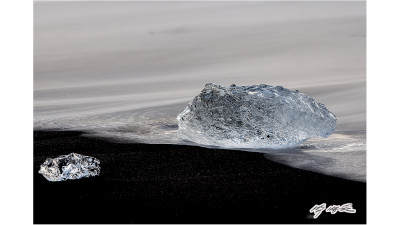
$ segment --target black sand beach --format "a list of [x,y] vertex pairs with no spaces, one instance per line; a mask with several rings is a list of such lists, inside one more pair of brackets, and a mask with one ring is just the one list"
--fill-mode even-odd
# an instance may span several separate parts
[[[333,177],[289,167],[266,159],[263,154],[237,151],[207,149],[201,147],[169,145],[131,144],[114,143],[104,139],[82,136],[83,132],[34,131],[34,223],[366,223],[366,184]],[[52,158],[73,152],[98,158],[101,163],[101,175],[97,177],[61,182],[49,182],[42,175],[37,173],[42,162],[48,157]],[[309,212],[314,204],[340,205],[353,202],[353,206],[358,212],[354,214],[338,213],[332,215],[324,212],[315,220]]]

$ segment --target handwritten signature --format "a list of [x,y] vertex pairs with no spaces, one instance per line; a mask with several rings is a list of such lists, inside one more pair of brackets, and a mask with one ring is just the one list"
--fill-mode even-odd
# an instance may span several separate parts
[[310,209],[310,213],[314,213],[314,214],[313,218],[316,219],[320,216],[323,211],[328,212],[332,213],[330,214],[335,214],[338,212],[352,213],[356,213],[356,209],[353,209],[352,203],[348,203],[341,205],[331,205],[327,208],[325,203],[319,205],[317,204]]

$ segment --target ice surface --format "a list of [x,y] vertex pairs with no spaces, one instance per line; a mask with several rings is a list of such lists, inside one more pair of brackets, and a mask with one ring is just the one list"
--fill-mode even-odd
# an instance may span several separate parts
[[40,168],[39,173],[43,175],[47,180],[55,182],[56,181],[64,181],[68,179],[78,179],[86,177],[96,176],[100,174],[100,161],[94,157],[86,156],[75,153],[72,153],[67,155],[63,155],[53,159],[49,158],[42,164]]
[[179,135],[184,138],[202,145],[209,145],[230,148],[265,148],[274,149],[295,147],[308,139],[315,137],[327,137],[335,131],[336,117],[322,104],[317,102],[312,98],[298,91],[294,91],[278,86],[260,85],[223,87],[219,85],[210,83],[189,103],[185,110],[178,115]]

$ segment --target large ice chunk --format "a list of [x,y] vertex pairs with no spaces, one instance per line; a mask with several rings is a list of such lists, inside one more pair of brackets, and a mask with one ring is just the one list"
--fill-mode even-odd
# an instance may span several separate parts
[[61,156],[53,159],[49,158],[41,165],[39,172],[41,174],[49,181],[63,181],[69,179],[78,179],[86,177],[96,176],[100,174],[100,161],[94,157],[86,156],[75,153],[70,154]]
[[199,93],[177,117],[179,128],[178,132],[181,137],[199,144],[217,146],[227,148],[288,148],[296,146],[308,139],[315,137],[327,137],[332,134],[335,128],[336,118],[323,104],[317,102],[312,98],[298,91],[294,91],[278,86],[260,85],[223,87],[219,85],[210,83]]

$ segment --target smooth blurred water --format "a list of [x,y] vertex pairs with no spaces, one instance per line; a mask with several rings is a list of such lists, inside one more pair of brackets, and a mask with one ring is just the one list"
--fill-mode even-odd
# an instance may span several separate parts
[[34,129],[74,129],[90,131],[94,135],[110,137],[117,141],[181,144],[194,144],[176,137],[177,126],[176,115],[183,110],[188,102],[208,83],[247,85],[258,84],[278,85],[303,92],[327,106],[338,118],[336,131],[329,139],[311,139],[298,148],[282,152],[268,152],[266,157],[292,166],[356,180],[365,180],[366,80],[366,15],[365,2],[48,2],[34,2]]

